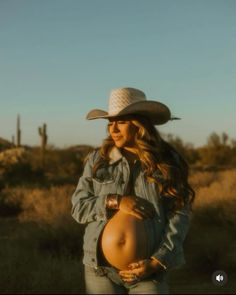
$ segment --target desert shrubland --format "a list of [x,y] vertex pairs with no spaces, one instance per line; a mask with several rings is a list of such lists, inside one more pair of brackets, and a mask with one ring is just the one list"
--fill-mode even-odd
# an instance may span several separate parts
[[[84,226],[78,224],[71,218],[71,196],[76,187],[76,183],[47,187],[39,187],[23,185],[17,186],[6,186],[0,193],[0,211],[2,223],[0,253],[2,257],[0,268],[1,275],[0,280],[0,292],[9,293],[34,293],[36,289],[42,293],[83,293],[83,275],[81,263]],[[207,275],[211,276],[211,273],[217,269],[223,269],[227,272],[233,273],[236,263],[236,243],[235,239],[236,219],[236,193],[234,189],[236,185],[236,169],[220,171],[192,171],[190,178],[190,182],[196,193],[193,208],[190,230],[184,243],[186,258],[186,264],[176,275],[172,276],[171,285],[173,289],[183,293],[187,286],[194,292],[190,285],[192,278]],[[208,286],[209,292],[213,292],[211,281]],[[53,286],[50,282],[61,281]],[[28,273],[30,280],[24,280]],[[178,279],[181,274],[181,280]]]
[[47,224],[55,226],[65,223],[70,217],[70,198],[72,194],[74,187],[71,185],[65,185],[63,186],[55,186],[48,188],[31,188],[22,186],[13,188],[5,188],[2,193],[5,197],[5,202],[13,207],[18,207],[19,212],[18,214],[18,218],[20,222],[26,222],[33,221],[39,224]]
[[1,258],[0,271],[0,294],[11,294],[47,294],[51,293],[56,294],[74,294],[83,293],[83,277],[81,257],[82,255],[82,244],[84,231],[84,227],[76,223],[71,217],[70,211],[71,209],[70,198],[74,188],[71,184],[62,186],[56,186],[48,188],[44,187],[40,188],[23,186],[15,187],[5,187],[0,194],[0,210],[1,216],[0,239],[0,254]]
[[236,185],[236,169],[230,169],[232,170],[209,172],[195,172],[190,178],[190,182],[196,192],[197,197],[194,204],[195,208],[215,206],[217,204],[221,205],[228,204],[236,200],[236,192],[234,189]]
[[52,147],[46,150],[42,153],[41,149],[37,147],[22,147],[0,150],[0,187],[9,185],[11,186],[22,185],[47,186],[67,184],[76,182],[81,174],[83,169],[83,161],[86,156],[93,148],[90,146],[83,145],[85,146],[77,146],[65,149],[60,149]]
[[193,207],[192,223],[185,245],[189,270],[201,271],[202,273],[212,272],[216,269],[223,269],[227,272],[231,272],[235,269],[236,261],[236,241],[235,237],[236,221],[236,192],[234,189],[236,185],[236,169],[231,169],[231,170],[207,172],[196,172],[191,176],[190,181],[196,192],[196,196]]

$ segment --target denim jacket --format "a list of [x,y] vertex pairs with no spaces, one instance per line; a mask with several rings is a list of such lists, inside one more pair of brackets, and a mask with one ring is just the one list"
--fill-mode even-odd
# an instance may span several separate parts
[[[129,165],[125,157],[123,157],[118,148],[114,147],[109,154],[110,160],[108,166],[103,168],[98,169],[95,178],[92,174],[92,168],[100,156],[98,150],[93,151],[89,156],[84,168],[83,174],[80,178],[76,189],[72,197],[72,217],[79,223],[87,225],[85,229],[83,249],[84,253],[83,263],[96,268],[98,267],[98,243],[99,237],[104,227],[109,220],[109,210],[105,207],[106,196],[110,193],[125,194],[128,183],[130,172]],[[141,164],[138,160],[132,169],[134,177],[134,189],[135,195],[148,200],[154,205],[156,212],[154,219],[145,219],[146,228],[148,233],[150,250],[152,254],[151,256],[156,258],[168,269],[182,265],[185,262],[183,250],[183,242],[189,228],[190,214],[189,204],[172,215],[165,203],[166,198],[160,196],[157,187],[154,183],[147,182],[146,178],[141,168]],[[160,171],[156,171],[153,175],[161,182],[162,178]]]

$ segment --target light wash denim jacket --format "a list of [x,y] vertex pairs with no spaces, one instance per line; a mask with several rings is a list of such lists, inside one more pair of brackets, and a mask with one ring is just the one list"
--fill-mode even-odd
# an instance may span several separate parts
[[[127,189],[130,172],[129,165],[125,157],[123,157],[118,148],[114,147],[110,153],[110,161],[108,167],[98,169],[95,177],[92,176],[92,169],[99,156],[98,150],[93,151],[89,156],[85,166],[83,174],[80,178],[76,189],[72,197],[72,216],[78,223],[87,224],[85,229],[83,250],[84,254],[83,263],[97,269],[98,265],[98,239],[104,227],[109,220],[108,211],[105,206],[106,196],[110,193],[125,194]],[[164,198],[160,196],[154,183],[147,182],[139,161],[137,161],[132,170],[134,178],[134,189],[135,195],[148,200],[154,205],[156,212],[154,219],[145,219],[146,230],[148,234],[149,252],[155,257],[168,269],[182,265],[185,262],[182,244],[189,228],[190,216],[190,207],[187,206],[171,215],[165,205]],[[160,181],[162,180],[161,173],[157,171],[152,175]]]

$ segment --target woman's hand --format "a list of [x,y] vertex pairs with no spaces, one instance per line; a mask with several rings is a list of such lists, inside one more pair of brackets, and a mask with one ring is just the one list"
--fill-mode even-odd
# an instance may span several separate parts
[[163,270],[163,268],[159,262],[155,259],[145,259],[138,262],[134,263],[133,263],[128,266],[128,270],[125,270],[119,271],[119,274],[123,281],[129,283],[137,281],[139,281],[148,277],[159,270]]
[[136,196],[132,196],[128,195],[129,196],[122,196],[120,202],[119,206],[119,210],[123,211],[123,212],[134,216],[140,219],[151,218],[153,218],[156,212],[154,207],[151,203],[144,199]]

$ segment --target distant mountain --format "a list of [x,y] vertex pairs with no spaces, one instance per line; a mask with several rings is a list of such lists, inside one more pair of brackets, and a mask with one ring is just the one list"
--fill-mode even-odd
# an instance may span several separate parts
[[14,146],[11,142],[0,137],[0,151],[11,148]]

